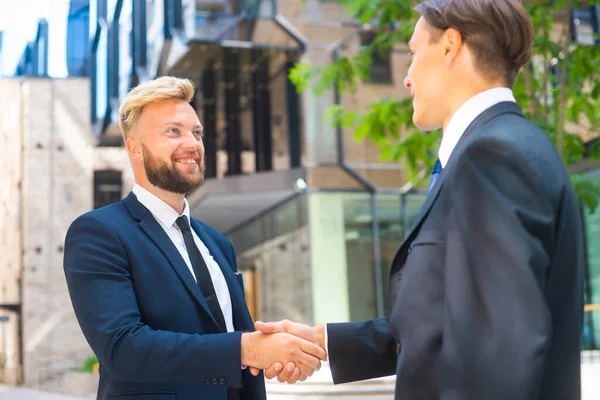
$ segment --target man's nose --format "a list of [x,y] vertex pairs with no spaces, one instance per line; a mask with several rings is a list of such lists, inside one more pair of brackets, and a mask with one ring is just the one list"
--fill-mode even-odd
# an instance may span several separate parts
[[190,147],[194,147],[198,146],[199,142],[200,142],[197,137],[195,133],[196,132],[188,131],[183,137],[186,146]]
[[409,90],[410,90],[411,86],[411,84],[408,76],[406,76],[403,82],[405,88]]

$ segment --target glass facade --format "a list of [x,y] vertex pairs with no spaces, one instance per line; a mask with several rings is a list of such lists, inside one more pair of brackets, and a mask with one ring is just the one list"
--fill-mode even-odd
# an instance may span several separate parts
[[95,88],[96,100],[94,115],[94,120],[104,120],[107,112],[108,104],[108,95],[107,91],[108,87],[108,53],[107,48],[108,38],[108,33],[107,29],[99,28],[98,37],[98,44],[95,61],[96,65],[95,66],[96,75],[93,84]]
[[82,76],[87,76],[88,74],[86,62],[89,50],[90,24],[90,0],[71,0],[68,18],[67,29],[67,36],[66,51],[68,75],[73,77]]
[[132,6],[131,1],[125,1],[123,4],[119,19],[118,64],[119,71],[118,88],[118,97],[122,100],[128,93],[131,87],[132,57],[132,25],[131,21],[132,17]]
[[[584,288],[584,293],[585,303],[589,305],[600,305],[600,209],[597,209],[593,214],[586,210],[584,212],[584,225],[586,242],[587,258],[586,272]],[[583,333],[583,349],[600,349],[600,311],[589,311],[585,313]],[[600,168],[599,168],[587,174],[588,178],[600,183]]]
[[[165,7],[164,0],[151,0],[147,6],[146,12],[147,40],[146,46],[147,56],[148,72],[149,76],[156,76],[158,72],[161,59],[161,55],[165,42]],[[143,43],[139,43],[140,47]]]
[[[373,208],[371,194],[362,192],[317,192],[309,195],[309,216],[313,297],[314,303],[319,305],[314,310],[314,323],[341,321],[356,321],[374,318],[380,315],[385,315],[388,308],[387,299],[388,278],[392,261],[403,239],[408,228],[420,209],[425,197],[420,194],[379,194],[375,195]],[[378,223],[373,224],[375,210]]]
[[[340,321],[356,321],[374,318],[387,311],[387,289],[390,266],[398,248],[411,224],[418,213],[425,198],[424,194],[377,194],[374,198],[367,192],[333,191],[300,194],[237,229],[228,236],[236,248],[240,270],[254,270],[255,297],[260,300],[253,315],[268,320],[290,318],[313,324]],[[378,225],[373,225],[373,206],[376,206]],[[278,301],[268,301],[272,299],[290,299],[286,307]]]
[[307,196],[302,193],[285,201],[269,211],[254,218],[228,236],[236,249],[238,266],[238,270],[244,274],[244,285],[251,313],[255,319],[269,320],[273,321],[288,318],[307,323],[312,323],[312,304],[309,256],[309,243],[307,225]]

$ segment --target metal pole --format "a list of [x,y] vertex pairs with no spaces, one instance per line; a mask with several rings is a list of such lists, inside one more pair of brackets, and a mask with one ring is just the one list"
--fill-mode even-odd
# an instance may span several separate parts
[[377,310],[377,317],[381,318],[385,316],[384,303],[383,276],[381,257],[381,252],[380,235],[378,209],[376,202],[376,193],[371,193],[370,198],[370,206],[372,217],[373,243],[374,251],[376,300]]

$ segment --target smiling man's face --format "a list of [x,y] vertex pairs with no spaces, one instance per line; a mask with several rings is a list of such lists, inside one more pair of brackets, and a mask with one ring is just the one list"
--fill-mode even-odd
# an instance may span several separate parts
[[175,193],[186,194],[201,185],[204,180],[204,148],[202,139],[203,129],[194,110],[186,101],[178,99],[171,99],[151,103],[145,106],[135,127],[136,137],[140,142],[143,158],[143,168],[148,179],[151,184],[163,190]]

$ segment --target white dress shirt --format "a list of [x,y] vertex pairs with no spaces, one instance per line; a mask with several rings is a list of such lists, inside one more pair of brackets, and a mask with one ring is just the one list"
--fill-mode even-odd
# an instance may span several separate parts
[[[511,89],[507,88],[493,88],[477,94],[465,102],[455,113],[450,120],[443,135],[438,154],[442,168],[446,166],[453,151],[461,137],[472,122],[487,109],[501,102],[508,101],[516,102]],[[324,331],[324,337],[325,347],[328,353],[328,334],[326,325]],[[329,354],[327,355],[327,359],[329,359]]]
[[507,101],[516,102],[511,90],[507,88],[493,88],[477,94],[465,102],[455,113],[450,120],[443,134],[438,154],[442,168],[445,168],[456,145],[470,124],[481,114],[489,108],[501,102]]
[[[175,222],[179,216],[185,215],[191,222],[189,204],[184,198],[185,204],[183,213],[179,215],[172,207],[156,196],[137,184],[135,184],[132,191],[136,196],[139,202],[148,209],[167,234],[181,255],[194,279],[197,281],[185,244],[182,233]],[[228,332],[234,332],[233,322],[231,298],[225,278],[220,268],[210,253],[208,249],[192,229],[192,233],[194,241],[200,252],[208,268],[220,307],[222,311]]]

